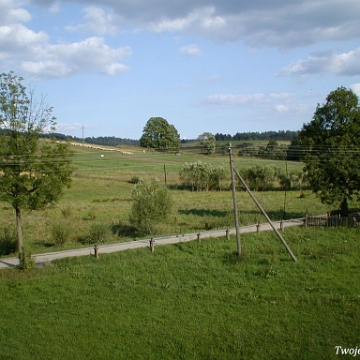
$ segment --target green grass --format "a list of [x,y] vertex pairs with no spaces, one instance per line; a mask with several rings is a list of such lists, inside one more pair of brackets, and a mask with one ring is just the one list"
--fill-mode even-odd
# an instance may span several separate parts
[[[72,187],[64,191],[65,195],[58,203],[38,211],[23,212],[23,230],[25,247],[32,253],[44,252],[86,246],[94,222],[108,227],[107,242],[129,241],[134,238],[129,218],[131,203],[132,178],[146,176],[164,181],[164,164],[167,175],[167,183],[174,201],[174,206],[169,218],[157,225],[155,236],[166,235],[229,227],[233,227],[232,198],[229,179],[223,182],[224,191],[196,192],[180,190],[179,171],[183,163],[198,161],[210,162],[216,165],[222,164],[228,169],[229,163],[228,156],[215,155],[209,156],[185,152],[180,157],[170,153],[144,152],[136,148],[132,148],[133,155],[124,155],[118,152],[109,152],[86,148],[75,147],[74,165],[76,170],[73,176]],[[289,191],[286,197],[286,218],[302,217],[306,213],[324,212],[334,208],[323,204],[308,191],[303,199],[299,198],[300,191]],[[280,220],[284,215],[284,191],[271,191],[254,193],[257,198],[273,220]],[[239,191],[238,198],[241,225],[266,221],[246,193]],[[285,161],[244,158],[235,157],[235,165],[237,169],[252,166],[256,163],[285,168]],[[13,208],[5,203],[0,203],[0,229],[15,229]],[[51,233],[54,226],[65,223],[70,233],[66,242],[62,247],[56,246]],[[288,162],[288,171],[301,170],[302,163]],[[353,208],[358,204],[351,204]]]
[[0,326],[0,358],[5,360],[52,359],[73,360],[80,359],[277,359],[336,359],[335,346],[354,347],[359,346],[360,275],[358,229],[312,229],[292,228],[285,231],[284,236],[298,258],[298,263],[293,262],[277,238],[270,232],[242,235],[243,255],[240,260],[235,254],[236,240],[214,239],[155,248],[154,254],[147,249],[100,255],[99,260],[89,257],[65,259],[40,269],[28,271],[7,270],[0,272],[1,321]]

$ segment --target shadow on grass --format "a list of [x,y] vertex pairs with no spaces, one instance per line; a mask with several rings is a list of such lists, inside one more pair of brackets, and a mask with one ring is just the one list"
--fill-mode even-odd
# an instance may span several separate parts
[[245,260],[243,255],[241,255],[239,256],[237,252],[233,252],[229,253],[226,253],[223,258],[223,263],[226,265],[230,265],[243,264]]
[[124,225],[112,225],[111,228],[112,233],[120,237],[132,237],[136,236],[136,228],[132,226]]
[[178,210],[179,214],[186,215],[206,216],[222,217],[226,217],[229,213],[229,211],[222,211],[214,209],[196,209],[192,208],[194,209],[182,210]]

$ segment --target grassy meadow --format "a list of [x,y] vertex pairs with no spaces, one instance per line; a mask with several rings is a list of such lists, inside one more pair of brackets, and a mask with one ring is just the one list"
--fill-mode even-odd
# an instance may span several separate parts
[[132,250],[111,254],[101,254],[98,260],[92,257],[65,259],[31,271],[4,270],[0,272],[1,321],[0,326],[0,360],[35,360],[162,359],[277,359],[339,359],[335,347],[354,348],[359,345],[360,275],[358,229],[336,228],[318,229],[288,228],[284,233],[299,262],[294,263],[276,237],[270,232],[242,235],[243,255],[240,260],[236,255],[236,243],[234,238],[207,239],[203,241],[156,247],[153,254],[147,249]]
[[[208,156],[191,152],[184,148],[180,156],[173,153],[143,152],[140,148],[122,149],[133,153],[125,154],[88,148],[74,147],[75,154],[73,160],[75,169],[71,188],[65,189],[63,198],[56,204],[37,211],[24,212],[23,216],[25,248],[32,253],[37,253],[84,246],[88,245],[91,237],[91,227],[97,224],[106,228],[106,234],[103,238],[105,242],[130,241],[135,236],[129,220],[129,214],[131,207],[132,178],[146,176],[159,179],[165,182],[165,176],[174,201],[174,207],[169,217],[157,226],[157,235],[166,235],[221,228],[233,227],[232,198],[229,179],[223,182],[223,191],[195,192],[180,189],[179,170],[185,162],[203,161],[222,166],[229,170],[229,156],[219,154]],[[299,199],[299,190],[287,191],[286,202],[284,191],[258,192],[254,194],[273,220],[301,217],[306,213],[317,213],[326,211],[332,208],[323,204],[308,191],[305,192],[306,197]],[[246,192],[240,190],[237,194],[241,225],[245,225],[265,221]],[[284,169],[287,165],[288,172],[301,171],[302,163],[280,161],[234,156],[236,169],[261,164]],[[15,228],[13,210],[9,204],[0,203],[0,230]],[[60,247],[55,245],[53,232],[56,227],[67,228],[66,243]]]

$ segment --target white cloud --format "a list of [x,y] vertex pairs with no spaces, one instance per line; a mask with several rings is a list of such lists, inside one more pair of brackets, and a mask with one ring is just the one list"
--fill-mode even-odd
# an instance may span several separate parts
[[201,105],[206,105],[227,106],[252,106],[260,102],[264,99],[264,95],[259,93],[250,95],[238,94],[221,94],[211,95],[201,102]]
[[106,45],[104,39],[99,37],[91,37],[80,42],[76,42],[68,44],[48,45],[43,47],[41,52],[38,53],[37,60],[23,62],[22,69],[31,74],[41,77],[60,77],[72,75],[78,73],[91,72],[96,71],[110,75],[118,75],[128,70],[128,67],[120,63],[119,60],[131,55],[131,49],[128,47],[113,49]]
[[0,0],[0,23],[2,26],[17,23],[27,22],[27,21],[31,20],[31,16],[29,12],[25,9],[18,7],[17,3],[16,3],[12,0]]
[[[122,1],[106,0],[73,0],[74,3],[85,4],[90,4],[94,7],[104,7],[111,9],[109,14],[101,17],[110,20],[108,24],[120,26],[124,25],[136,28],[148,29],[155,32],[180,31],[208,37],[216,40],[227,41],[240,40],[254,47],[262,47],[267,46],[284,48],[289,47],[297,47],[327,41],[340,41],[360,38],[360,28],[357,23],[360,16],[360,2],[356,0],[304,0],[290,1],[286,0],[266,1],[257,1],[239,0],[235,1],[213,0],[184,0],[177,2],[166,0],[149,1],[145,0],[126,0]],[[46,6],[54,2],[47,0],[29,0],[35,3]],[[116,18],[108,15],[117,14]],[[99,13],[94,18],[98,20]]]
[[102,8],[96,7],[88,7],[83,10],[84,14],[84,18],[85,22],[76,26],[70,26],[66,27],[67,30],[72,32],[75,31],[89,31],[94,33],[103,35],[105,34],[109,34],[113,35],[117,33],[118,29],[117,21],[117,17],[114,13],[106,14]]
[[307,106],[302,104],[298,104],[294,94],[284,93],[273,93],[267,94],[256,93],[254,94],[218,94],[209,96],[200,103],[200,106],[233,107],[263,108],[263,111],[267,110],[270,111],[275,112],[280,115],[290,114],[293,116],[300,114],[304,114],[308,112]]
[[290,65],[282,70],[281,75],[304,75],[326,73],[334,73],[338,75],[345,75],[347,76],[360,75],[360,64],[359,60],[360,56],[360,48],[346,53],[338,54],[334,54],[330,52],[315,53],[308,56],[307,60],[299,60],[295,63]]
[[[104,38],[100,37],[92,37],[76,42],[70,43],[52,44],[48,35],[44,31],[36,32],[25,26],[22,22],[29,20],[30,16],[27,11],[18,7],[14,1],[8,0],[0,0],[0,17],[3,21],[0,26],[0,66],[14,69],[18,68],[31,75],[38,77],[61,77],[68,76],[79,73],[92,72],[97,72],[112,75],[118,75],[123,73],[128,70],[127,66],[121,63],[121,60],[131,55],[131,47],[126,47],[112,48],[106,44]],[[50,7],[55,12],[57,5],[55,4]]]
[[56,3],[54,4],[52,4],[49,9],[49,12],[53,14],[59,13],[60,11],[60,6]]
[[360,83],[357,83],[350,85],[350,89],[354,91],[355,94],[359,97],[360,97]]
[[185,46],[180,48],[179,50],[181,54],[185,55],[194,56],[198,56],[202,54],[202,50],[195,44],[190,44],[192,45]]

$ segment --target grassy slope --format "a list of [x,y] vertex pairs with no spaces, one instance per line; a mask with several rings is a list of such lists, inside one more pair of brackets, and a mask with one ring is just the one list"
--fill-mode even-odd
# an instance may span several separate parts
[[242,236],[244,257],[239,261],[234,254],[236,247],[235,240],[215,239],[156,248],[154,255],[144,249],[100,256],[98,261],[91,257],[58,261],[52,266],[30,272],[8,270],[0,272],[0,291],[2,319],[0,323],[0,359],[37,359],[80,359],[315,359],[335,359],[335,346],[354,347],[359,344],[360,277],[358,229],[326,229],[310,230],[297,228],[286,230],[285,237],[300,261],[293,263],[277,238],[270,233],[250,234]]

